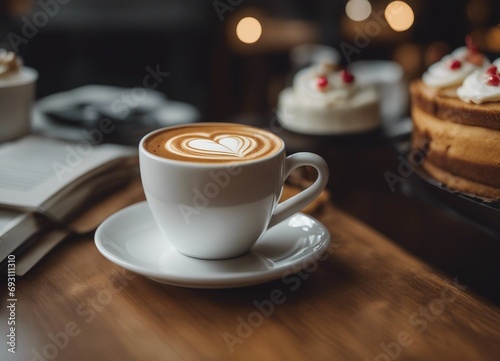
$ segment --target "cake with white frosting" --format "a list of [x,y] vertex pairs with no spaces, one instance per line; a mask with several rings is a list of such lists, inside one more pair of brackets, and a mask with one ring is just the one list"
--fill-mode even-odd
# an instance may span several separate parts
[[37,73],[33,69],[25,67],[20,57],[13,52],[4,50],[0,48],[0,88],[15,86],[32,82],[35,77],[36,79]]
[[373,86],[357,84],[355,77],[346,70],[338,70],[330,63],[320,63],[301,70],[295,75],[292,86],[284,89],[279,95],[278,104],[278,118],[281,124],[286,128],[293,131],[306,134],[327,135],[353,133],[371,130],[380,125],[379,104],[379,98],[376,90]]
[[35,94],[35,85],[38,75],[34,69],[24,66],[21,59],[14,53],[0,48],[0,143],[18,138],[28,133],[30,129],[31,112]]
[[431,66],[421,79],[413,82],[410,87],[412,102],[412,118],[414,126],[412,138],[412,150],[424,154],[422,165],[432,178],[455,190],[488,199],[500,199],[500,58],[492,63],[469,42],[468,47],[459,49]]

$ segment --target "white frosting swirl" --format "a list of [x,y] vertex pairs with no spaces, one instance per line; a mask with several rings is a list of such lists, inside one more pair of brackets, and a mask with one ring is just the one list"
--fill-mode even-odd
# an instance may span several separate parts
[[[326,64],[317,64],[299,71],[294,77],[293,86],[295,92],[302,97],[322,101],[326,103],[347,102],[357,90],[358,87],[354,81],[350,83],[344,82],[340,71],[334,71]],[[328,80],[328,85],[322,89],[318,86],[318,78],[323,76]]]
[[[491,102],[500,101],[500,86],[488,85],[488,74],[486,74],[484,70],[476,70],[466,78],[461,86],[457,90],[457,94],[460,99],[466,102],[471,103],[480,104],[486,102]],[[500,69],[500,58],[492,63]]]
[[[460,85],[467,76],[476,70],[487,68],[490,64],[489,60],[484,56],[482,66],[478,66],[466,60],[469,51],[466,46],[457,49],[450,54],[445,56],[438,62],[430,66],[428,70],[423,74],[422,79],[426,85],[435,88],[441,88]],[[461,62],[460,68],[456,69],[451,69],[450,64],[453,60],[457,60]]]

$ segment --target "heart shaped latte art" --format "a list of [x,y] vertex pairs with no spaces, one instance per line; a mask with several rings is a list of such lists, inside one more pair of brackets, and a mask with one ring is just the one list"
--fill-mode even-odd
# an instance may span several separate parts
[[192,157],[202,159],[224,160],[239,159],[244,159],[250,156],[263,146],[257,139],[243,134],[209,134],[192,133],[190,134],[183,134],[172,138],[167,141],[165,145],[166,150],[183,157]]
[[183,148],[189,152],[190,152],[212,156],[219,155],[233,156],[241,158],[244,157],[255,149],[257,145],[255,140],[241,135],[232,135],[228,136],[218,136],[213,139],[199,138],[183,140]]

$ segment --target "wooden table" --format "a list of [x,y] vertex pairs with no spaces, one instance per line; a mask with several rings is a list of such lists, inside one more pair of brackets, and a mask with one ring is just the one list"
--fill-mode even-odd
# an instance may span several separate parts
[[[80,239],[62,244],[27,275],[16,280],[16,354],[6,352],[5,335],[0,347],[0,360],[66,360],[70,361],[89,360],[337,360],[381,361],[398,360],[498,360],[500,353],[500,310],[469,291],[468,286],[459,280],[447,277],[418,260],[372,229],[328,203],[316,216],[331,232],[332,242],[327,254],[319,261],[291,278],[239,289],[213,290],[186,289],[161,284],[123,270],[105,259],[97,250],[91,238]],[[99,211],[88,212],[73,225],[77,227],[96,222],[110,210],[143,199],[139,184],[134,184],[122,192],[105,201]],[[2,304],[0,332],[7,335],[7,287],[2,280]]]

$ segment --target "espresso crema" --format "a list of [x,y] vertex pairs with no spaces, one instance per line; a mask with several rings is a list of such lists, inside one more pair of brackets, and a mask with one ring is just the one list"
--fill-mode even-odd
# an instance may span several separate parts
[[168,159],[204,163],[224,163],[254,160],[267,157],[280,151],[283,147],[283,142],[279,137],[265,130],[245,125],[222,123],[200,123],[195,125],[175,127],[153,134],[144,141],[144,146],[147,151],[155,155]]

